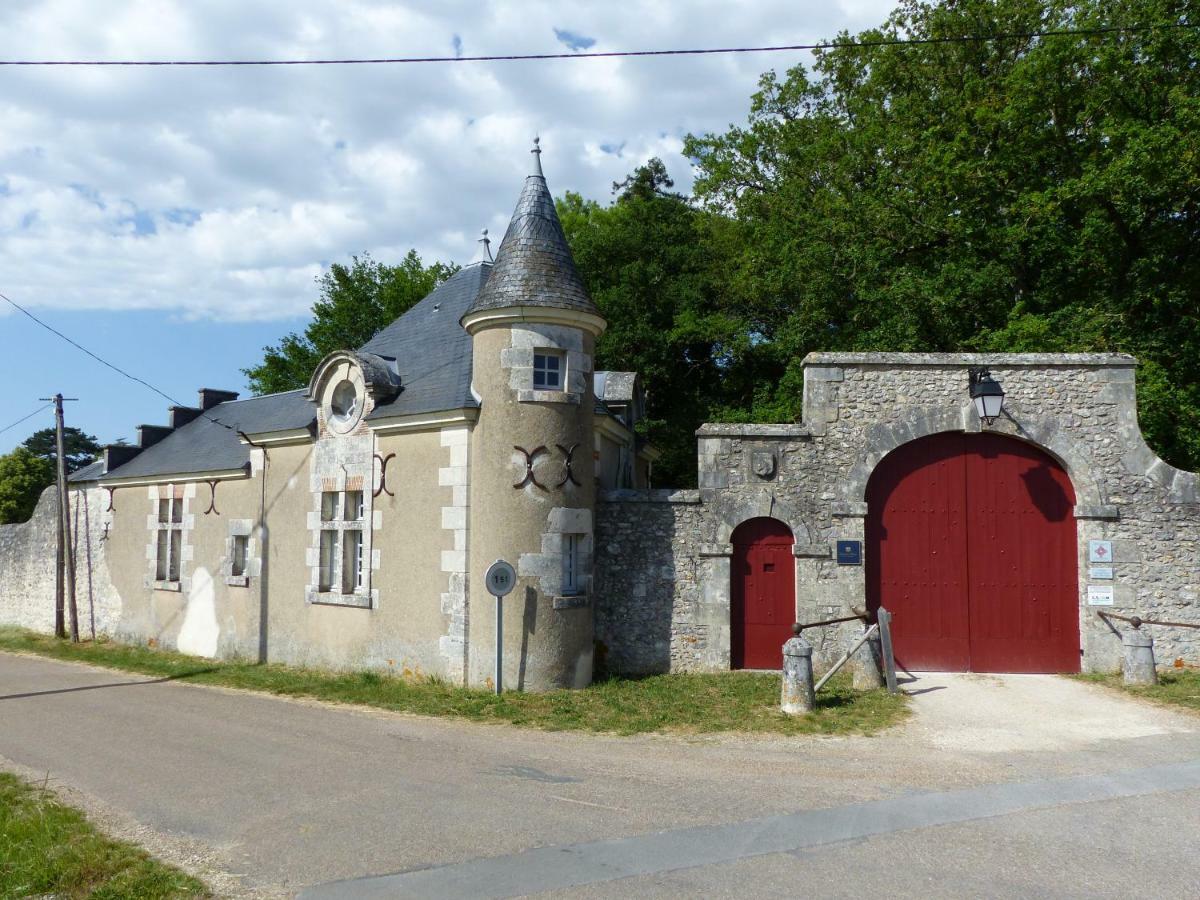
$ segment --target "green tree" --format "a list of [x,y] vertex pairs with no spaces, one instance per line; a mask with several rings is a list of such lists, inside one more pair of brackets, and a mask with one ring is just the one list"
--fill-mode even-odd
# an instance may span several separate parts
[[[65,462],[68,473],[73,472],[94,461],[102,448],[94,437],[75,427],[64,427],[64,442]],[[49,461],[52,466],[56,465],[57,459],[56,430],[52,428],[44,428],[31,435],[22,445],[37,457]]]
[[336,263],[316,279],[320,295],[313,307],[313,318],[302,334],[289,333],[277,345],[264,348],[263,362],[244,370],[252,390],[259,395],[305,387],[317,364],[325,355],[336,350],[361,346],[377,332],[412,307],[457,270],[456,266],[435,262],[426,266],[414,249],[397,266],[376,262],[368,255],[353,257],[350,265]]
[[676,192],[661,160],[653,159],[613,188],[617,200],[608,208],[569,192],[558,203],[558,211],[580,274],[609,326],[596,345],[598,368],[640,372],[649,394],[647,422],[643,431],[664,454],[655,465],[654,482],[676,486],[695,484],[695,428],[723,402],[723,371],[745,341],[742,322],[721,310],[721,265],[704,239],[706,216]]
[[[746,126],[687,140],[686,152],[698,162],[697,198],[726,215],[736,235],[729,296],[746,312],[760,374],[751,415],[790,419],[801,411],[801,358],[811,350],[1131,351],[1142,360],[1139,393],[1142,425],[1157,452],[1177,466],[1200,468],[1200,316],[1200,65],[1200,31],[1171,25],[1195,25],[1193,8],[1176,0],[961,0],[937,4],[905,0],[882,27],[858,35],[856,40],[929,39],[932,43],[861,47],[842,34],[831,49],[817,52],[812,73],[801,67],[763,77]],[[945,41],[963,35],[1016,35],[1065,30],[1086,34]],[[1102,31],[1117,25],[1140,30]]]
[[24,446],[18,446],[9,454],[0,456],[0,524],[24,522],[29,519],[44,489],[55,482],[55,471],[54,464],[35,454]]

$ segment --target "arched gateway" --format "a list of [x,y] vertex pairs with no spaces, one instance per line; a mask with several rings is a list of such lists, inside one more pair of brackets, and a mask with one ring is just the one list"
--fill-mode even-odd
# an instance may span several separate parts
[[867,593],[872,611],[882,605],[894,613],[893,635],[898,662],[908,669],[989,672],[1074,672],[1080,670],[1075,495],[1068,475],[1056,461],[1028,443],[1000,435],[955,433],[937,434],[902,445],[884,458],[872,474],[867,490]]
[[731,664],[733,668],[779,669],[782,662],[782,645],[790,636],[796,613],[794,560],[792,552],[794,537],[788,526],[776,519],[761,517],[748,520],[737,527],[732,534],[731,590]]

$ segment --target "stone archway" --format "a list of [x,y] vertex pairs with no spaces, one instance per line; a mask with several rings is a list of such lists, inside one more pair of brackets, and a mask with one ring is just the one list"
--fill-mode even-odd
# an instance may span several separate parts
[[[1028,413],[1017,402],[1007,402],[1005,417],[997,420],[987,431],[1024,441],[1047,453],[1063,466],[1075,487],[1077,501],[1076,518],[1115,518],[1086,453],[1081,452],[1074,440],[1062,427],[1059,418]],[[859,510],[865,500],[868,483],[876,467],[893,450],[914,440],[945,432],[977,433],[981,431],[979,418],[968,401],[957,408],[940,409],[916,408],[907,410],[897,421],[875,425],[867,431],[868,447],[863,459],[851,469],[841,487],[843,505]]]

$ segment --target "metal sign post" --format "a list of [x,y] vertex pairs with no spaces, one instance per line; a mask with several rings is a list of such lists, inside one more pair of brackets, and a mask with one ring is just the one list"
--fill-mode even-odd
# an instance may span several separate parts
[[485,575],[485,586],[496,602],[496,610],[495,637],[496,641],[494,686],[496,695],[502,694],[503,618],[502,599],[515,588],[516,573],[511,564],[503,560],[496,560],[488,569]]

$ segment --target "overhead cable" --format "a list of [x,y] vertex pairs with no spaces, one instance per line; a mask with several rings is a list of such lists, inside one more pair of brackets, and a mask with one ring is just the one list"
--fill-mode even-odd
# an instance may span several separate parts
[[0,66],[187,67],[374,65],[391,64],[493,62],[544,60],[714,55],[823,50],[842,48],[865,48],[987,42],[1004,40],[1106,35],[1160,30],[1196,28],[1198,23],[1172,22],[1159,24],[1047,30],[990,34],[916,38],[882,38],[875,40],[840,40],[801,44],[710,48],[542,53],[460,56],[433,56],[305,59],[146,60],[0,60]]
[[31,413],[3,428],[0,428],[0,433],[3,433],[11,429],[44,411],[52,407],[52,403],[43,406]]
[[[125,377],[145,387],[164,398],[174,405],[182,407],[187,406],[157,387],[141,378],[134,375],[106,360],[48,324],[1,292],[0,298],[5,301],[39,325],[57,336],[98,362]],[[234,427],[202,413],[202,417],[229,430],[238,430]]]

